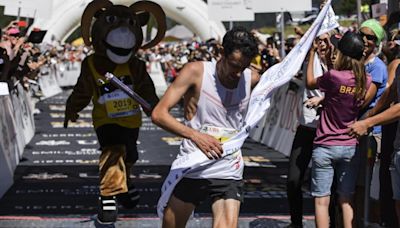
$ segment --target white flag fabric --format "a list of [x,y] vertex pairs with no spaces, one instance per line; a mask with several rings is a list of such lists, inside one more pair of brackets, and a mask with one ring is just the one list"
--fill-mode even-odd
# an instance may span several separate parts
[[[299,70],[316,36],[330,31],[338,26],[334,12],[331,6],[331,0],[328,0],[316,19],[299,42],[283,60],[282,62],[273,66],[263,74],[257,86],[253,89],[244,126],[235,136],[223,144],[224,151],[223,156],[229,155],[241,148],[250,131],[263,116],[270,105],[270,101],[273,91],[289,81]],[[162,219],[164,210],[176,185],[185,175],[193,170],[197,170],[215,161],[209,160],[201,151],[197,151],[178,158],[172,163],[170,172],[163,184],[161,191],[162,193],[157,206],[157,210],[158,216]]]

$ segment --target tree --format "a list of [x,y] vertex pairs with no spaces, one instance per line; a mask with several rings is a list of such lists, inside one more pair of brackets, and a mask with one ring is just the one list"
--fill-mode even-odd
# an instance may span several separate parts
[[[336,14],[340,15],[344,15],[342,14],[349,16],[357,13],[357,0],[339,0],[337,1],[333,0],[333,4]],[[361,3],[363,6],[364,4],[371,5],[377,3],[379,3],[379,0],[362,0]]]

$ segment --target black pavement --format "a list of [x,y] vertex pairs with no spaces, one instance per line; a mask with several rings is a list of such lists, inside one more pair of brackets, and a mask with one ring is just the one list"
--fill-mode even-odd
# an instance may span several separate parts
[[[100,152],[91,121],[91,107],[86,108],[81,114],[77,123],[70,123],[68,130],[63,128],[65,102],[70,90],[40,102],[36,105],[42,112],[35,116],[36,133],[33,139],[26,147],[23,155],[23,159],[15,171],[15,183],[0,201],[0,227],[94,227],[90,219],[96,212],[98,192],[98,170],[97,163]],[[241,206],[240,217],[240,227],[283,227],[288,225],[288,208],[285,187],[288,159],[281,154],[251,140],[247,140],[243,147],[243,155],[246,167],[244,172],[245,188],[245,203]],[[145,116],[139,138],[139,159],[134,168],[131,176],[141,195],[140,204],[134,210],[126,210],[121,208],[117,227],[159,227],[159,221],[156,215],[156,204],[160,194],[160,188],[178,151],[180,138],[164,131],[151,123],[150,119]],[[190,220],[188,227],[211,227],[210,212],[210,202],[205,202],[195,210],[194,218]],[[312,200],[309,194],[305,194],[305,215],[313,215]],[[173,112],[178,119],[182,119],[182,109],[174,107]],[[305,222],[307,227],[313,227],[313,216],[308,216]]]

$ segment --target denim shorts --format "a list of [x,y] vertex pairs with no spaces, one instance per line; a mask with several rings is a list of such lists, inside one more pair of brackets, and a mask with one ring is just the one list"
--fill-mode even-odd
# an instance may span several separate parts
[[360,157],[356,153],[355,146],[337,146],[315,145],[312,156],[312,177],[311,194],[315,197],[331,196],[331,187],[335,173],[337,183],[336,190],[339,195],[345,197],[350,197],[354,192],[358,173]]
[[393,153],[392,164],[390,168],[392,184],[393,194],[393,199],[398,200],[400,200],[400,151],[395,151],[395,153]]

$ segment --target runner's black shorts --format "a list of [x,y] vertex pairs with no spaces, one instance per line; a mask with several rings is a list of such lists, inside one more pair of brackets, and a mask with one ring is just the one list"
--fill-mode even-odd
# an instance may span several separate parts
[[197,206],[202,202],[208,197],[209,197],[214,201],[218,199],[234,199],[243,202],[243,180],[216,179],[201,179],[183,178],[176,186],[174,190],[173,195],[177,198],[187,203],[191,203]]

